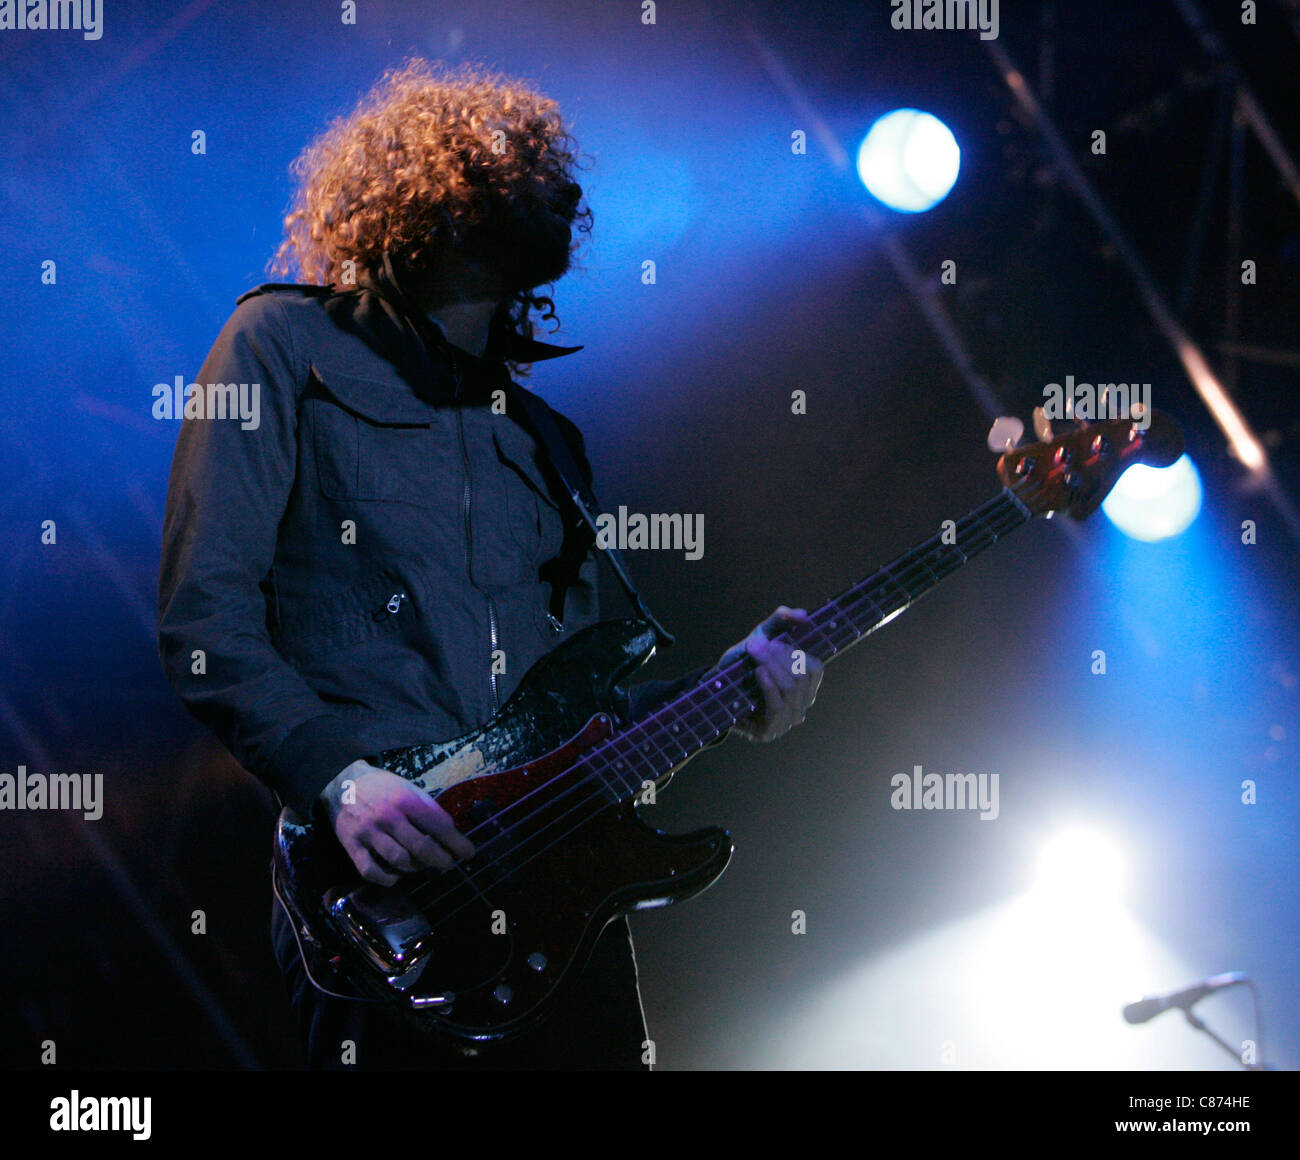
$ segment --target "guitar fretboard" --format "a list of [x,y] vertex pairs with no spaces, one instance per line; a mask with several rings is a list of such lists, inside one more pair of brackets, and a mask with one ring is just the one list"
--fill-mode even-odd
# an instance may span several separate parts
[[[810,614],[809,621],[782,633],[778,638],[825,664],[903,612],[912,603],[981,552],[1031,518],[1031,512],[1009,489],[1005,490],[949,528],[909,550]],[[704,747],[717,740],[764,701],[755,673],[755,662],[748,654],[722,668],[707,673],[701,682],[593,749],[582,760],[613,801],[626,801],[641,793],[646,782],[658,782]]]

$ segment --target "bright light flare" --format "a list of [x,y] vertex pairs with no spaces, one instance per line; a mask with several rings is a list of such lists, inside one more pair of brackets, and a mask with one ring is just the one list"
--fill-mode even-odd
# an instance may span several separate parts
[[871,127],[859,148],[857,159],[858,175],[868,190],[888,207],[901,212],[916,213],[930,209],[944,199],[955,184],[960,166],[960,149],[952,133],[937,117],[916,109],[907,108],[893,111],[879,118]]
[[1118,905],[1122,902],[1127,878],[1126,860],[1118,844],[1099,830],[1080,825],[1067,828],[1052,836],[1044,845],[1039,855],[1033,892],[1043,900],[1056,902],[1072,909],[1081,905],[1093,907]]
[[743,1056],[763,1067],[829,1069],[928,1069],[1165,1070],[1232,1066],[1211,1041],[1190,1038],[1178,1021],[1155,1022],[1137,1035],[1119,1014],[1131,997],[1196,976],[1195,970],[1160,944],[1129,912],[1122,898],[1132,856],[1119,838],[1081,818],[1047,837],[1026,869],[1037,873],[1028,892],[953,924],[924,933],[861,964],[800,1002],[774,1005],[768,1024],[755,1027]]
[[1132,538],[1150,543],[1179,535],[1192,523],[1201,509],[1203,493],[1199,475],[1191,459],[1185,454],[1165,469],[1137,463],[1124,472],[1101,508],[1115,526]]

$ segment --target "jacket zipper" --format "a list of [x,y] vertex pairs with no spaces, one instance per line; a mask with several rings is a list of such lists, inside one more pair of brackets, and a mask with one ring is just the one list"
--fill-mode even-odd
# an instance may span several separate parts
[[[466,542],[466,563],[467,575],[473,583],[472,552],[471,489],[470,464],[465,433],[462,401],[462,382],[459,367],[452,356],[452,367],[455,398],[457,402],[457,422],[464,477],[463,507]],[[494,715],[500,708],[500,703],[497,674],[495,670],[495,657],[499,643],[497,614],[492,598],[485,592],[489,620],[490,640],[488,671]]]
[[374,619],[378,620],[383,619],[385,615],[396,615],[400,610],[403,601],[408,599],[406,592],[395,592],[390,597],[382,609],[378,610],[374,615]]
[[498,683],[498,677],[495,667],[495,657],[498,647],[498,629],[496,609],[491,596],[486,596],[489,616],[491,651],[491,658],[489,666],[489,676],[492,693],[494,713],[500,710]]

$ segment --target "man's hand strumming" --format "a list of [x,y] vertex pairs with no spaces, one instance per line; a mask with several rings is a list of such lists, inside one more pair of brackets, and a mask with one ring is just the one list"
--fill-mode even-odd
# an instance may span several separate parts
[[339,841],[364,879],[387,887],[397,882],[399,875],[427,868],[448,869],[458,860],[471,858],[476,850],[470,841],[456,829],[450,815],[427,795],[397,775],[359,760],[350,764],[326,786],[321,795]]

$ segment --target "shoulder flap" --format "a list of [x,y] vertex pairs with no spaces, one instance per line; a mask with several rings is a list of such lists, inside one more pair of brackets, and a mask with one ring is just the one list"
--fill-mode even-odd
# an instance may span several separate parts
[[248,299],[261,294],[282,291],[295,291],[305,295],[321,297],[330,296],[336,292],[333,285],[324,286],[312,284],[278,283],[264,283],[244,293],[237,298],[236,306]]

